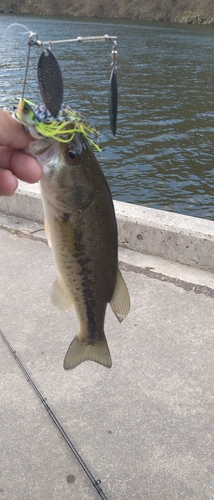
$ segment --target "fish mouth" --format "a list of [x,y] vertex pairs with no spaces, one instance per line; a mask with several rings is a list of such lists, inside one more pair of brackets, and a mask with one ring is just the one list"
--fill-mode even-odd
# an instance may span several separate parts
[[25,150],[25,154],[26,153],[30,155],[40,161],[38,161],[41,166],[45,165],[49,160],[59,155],[60,151],[60,143],[51,138],[42,138],[44,139],[39,139],[35,141],[32,141],[29,145]]

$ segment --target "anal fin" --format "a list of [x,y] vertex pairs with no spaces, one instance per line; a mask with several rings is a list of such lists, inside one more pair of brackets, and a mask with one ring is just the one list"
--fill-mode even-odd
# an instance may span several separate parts
[[116,282],[114,291],[110,304],[113,311],[120,323],[128,314],[130,309],[130,299],[128,289],[119,268],[118,267]]
[[73,303],[72,297],[68,290],[66,289],[61,280],[59,276],[58,276],[54,282],[51,294],[51,300],[53,305],[59,309],[63,311],[67,311],[72,307]]

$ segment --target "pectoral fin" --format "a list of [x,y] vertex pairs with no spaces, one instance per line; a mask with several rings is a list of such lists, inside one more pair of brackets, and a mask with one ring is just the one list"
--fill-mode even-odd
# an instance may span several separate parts
[[52,291],[51,294],[51,300],[54,306],[63,311],[67,311],[71,308],[73,304],[72,297],[68,290],[65,287],[60,279],[60,277],[57,277],[53,285]]
[[50,230],[49,227],[47,220],[45,218],[44,223],[45,233],[47,238],[48,244],[50,248],[52,247],[51,244]]
[[116,283],[114,291],[112,298],[110,302],[111,307],[114,313],[120,322],[126,317],[129,312],[130,308],[130,299],[128,289],[121,273],[119,269],[118,268]]
[[85,343],[80,341],[77,335],[72,341],[69,347],[64,360],[64,370],[72,369],[83,362],[89,360],[94,361],[105,366],[109,368],[112,366],[112,363],[110,354],[105,336],[102,340],[98,341],[93,345],[89,345]]

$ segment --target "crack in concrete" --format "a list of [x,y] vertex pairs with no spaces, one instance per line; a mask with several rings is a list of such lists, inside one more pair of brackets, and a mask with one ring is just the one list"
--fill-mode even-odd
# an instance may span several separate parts
[[129,272],[133,272],[138,274],[142,274],[152,279],[157,279],[163,282],[171,283],[178,287],[182,288],[186,291],[192,291],[197,294],[202,294],[214,299],[214,289],[204,285],[200,285],[182,280],[178,278],[171,277],[151,270],[152,268],[145,267],[143,268],[136,266],[120,261],[120,269]]
[[[119,261],[119,265],[120,269],[129,272],[133,272],[138,274],[142,274],[147,277],[152,279],[156,279],[163,282],[167,282],[173,284],[178,287],[182,288],[186,291],[192,291],[197,294],[202,294],[214,299],[214,289],[211,288],[205,285],[200,285],[182,280],[178,278],[168,276],[164,274],[153,271],[151,267],[141,267],[126,263],[122,261]],[[23,237],[31,239],[35,241],[39,241],[48,245],[46,237],[38,233],[44,231],[44,227],[40,227],[32,230],[32,231],[21,228],[14,228],[14,223],[10,225],[6,223],[0,223],[0,229],[3,229],[19,237]],[[33,223],[29,223],[29,225]]]

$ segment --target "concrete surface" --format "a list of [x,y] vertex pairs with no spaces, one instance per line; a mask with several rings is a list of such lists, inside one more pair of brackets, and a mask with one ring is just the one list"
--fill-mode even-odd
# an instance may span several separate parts
[[[166,259],[210,271],[214,272],[214,222],[212,221],[149,208],[132,204],[115,201],[114,202],[118,225],[119,243],[122,246],[141,253]],[[39,222],[43,222],[43,211],[41,198],[38,184],[30,185],[20,182],[19,187],[14,196],[10,198],[6,197],[0,197],[0,209],[1,213],[14,214],[19,217]]]
[[[128,318],[120,325],[109,308],[106,315],[105,330],[113,362],[111,370],[87,361],[71,372],[65,372],[62,365],[66,349],[79,328],[74,310],[67,313],[60,312],[51,305],[49,295],[55,276],[55,267],[51,251],[45,243],[42,225],[2,216],[0,232],[0,328],[13,346],[94,476],[102,480],[102,489],[109,500],[214,500],[214,374],[213,365],[214,283],[213,274],[120,248],[121,267],[130,291],[132,306]],[[0,404],[0,426],[1,442],[0,465],[0,499],[7,500],[92,500],[100,498],[54,425],[6,346],[0,338],[1,351]]]

